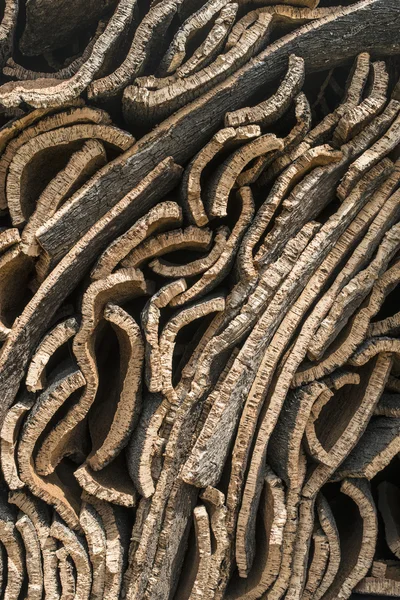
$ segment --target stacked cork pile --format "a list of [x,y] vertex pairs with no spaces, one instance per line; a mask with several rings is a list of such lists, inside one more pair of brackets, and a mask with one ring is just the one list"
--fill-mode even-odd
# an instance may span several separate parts
[[349,598],[353,592],[400,597],[400,5],[399,0],[279,0],[9,0],[3,0],[0,17],[0,597],[9,600],[337,600]]

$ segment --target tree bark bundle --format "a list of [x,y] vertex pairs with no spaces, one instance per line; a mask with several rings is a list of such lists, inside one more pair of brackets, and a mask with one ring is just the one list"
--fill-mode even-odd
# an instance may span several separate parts
[[335,1],[327,0],[80,0],[5,0],[0,18],[0,597],[9,600],[281,600],[345,600],[353,594],[400,597],[400,148],[400,3],[396,0]]

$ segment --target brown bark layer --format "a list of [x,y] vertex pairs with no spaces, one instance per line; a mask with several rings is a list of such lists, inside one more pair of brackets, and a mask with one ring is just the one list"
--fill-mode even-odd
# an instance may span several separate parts
[[356,593],[400,597],[400,165],[400,3],[394,0],[264,0],[4,0],[0,14],[0,597],[12,600],[344,600]]

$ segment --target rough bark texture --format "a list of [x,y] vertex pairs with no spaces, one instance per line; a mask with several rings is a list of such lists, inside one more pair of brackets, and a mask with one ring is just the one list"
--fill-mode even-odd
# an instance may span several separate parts
[[400,58],[400,2],[394,0],[304,0],[4,0],[0,14],[0,598],[16,600],[346,600],[354,593],[400,597]]

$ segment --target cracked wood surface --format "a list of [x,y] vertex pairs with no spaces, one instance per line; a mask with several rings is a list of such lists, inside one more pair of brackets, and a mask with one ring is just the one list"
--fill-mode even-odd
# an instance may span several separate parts
[[63,0],[57,7],[49,0],[5,1],[0,9],[0,542],[0,595],[6,599],[55,600],[346,600],[355,592],[397,596],[400,579],[399,451],[400,447],[400,313],[398,309],[400,265],[400,57],[398,0],[304,0],[98,0]]

